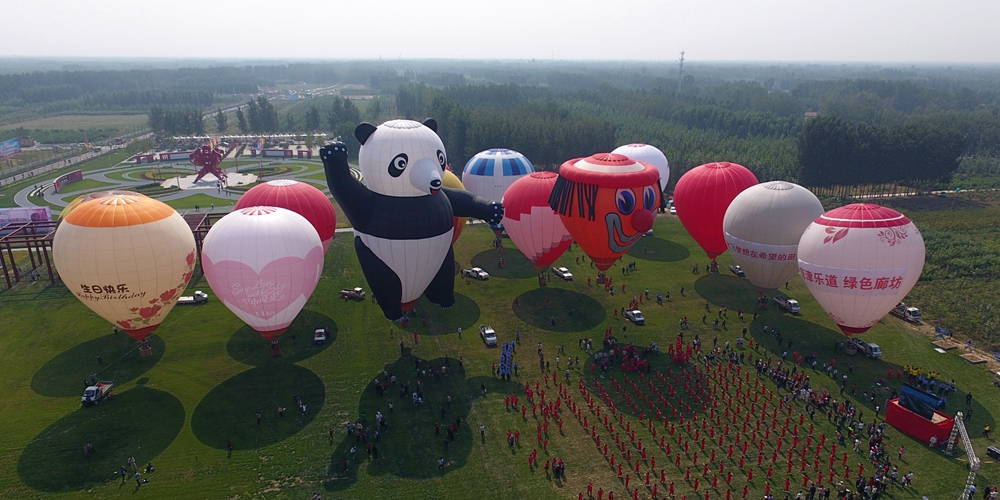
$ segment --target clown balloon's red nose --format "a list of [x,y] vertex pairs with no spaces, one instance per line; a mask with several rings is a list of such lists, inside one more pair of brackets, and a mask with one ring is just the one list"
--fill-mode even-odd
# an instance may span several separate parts
[[644,232],[649,230],[652,228],[654,220],[652,213],[646,210],[638,210],[632,217],[632,225],[635,230],[639,232]]

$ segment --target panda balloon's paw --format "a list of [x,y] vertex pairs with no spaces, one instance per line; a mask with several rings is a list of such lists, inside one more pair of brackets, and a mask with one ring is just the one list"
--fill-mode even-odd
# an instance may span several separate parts
[[491,204],[492,212],[491,216],[485,221],[491,224],[501,224],[504,214],[504,209],[503,205],[499,202],[492,202]]
[[346,145],[340,142],[335,142],[324,146],[320,149],[319,153],[325,167],[332,167],[347,166],[347,159],[348,155]]

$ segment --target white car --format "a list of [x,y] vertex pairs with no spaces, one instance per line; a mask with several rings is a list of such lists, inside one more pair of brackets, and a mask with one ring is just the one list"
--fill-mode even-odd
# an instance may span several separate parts
[[491,326],[481,325],[480,328],[480,334],[486,346],[497,346],[497,336],[494,330]]
[[637,325],[644,325],[644,318],[643,314],[640,310],[636,309],[626,310],[624,314],[625,318],[633,323]]
[[672,204],[669,208],[669,211],[671,215],[677,215],[677,213],[676,209]]
[[314,334],[314,344],[324,344],[328,337],[328,329],[324,327],[325,328],[319,328],[315,329]]
[[568,281],[573,280],[573,274],[565,267],[560,267],[556,268],[552,268],[552,272],[562,279]]

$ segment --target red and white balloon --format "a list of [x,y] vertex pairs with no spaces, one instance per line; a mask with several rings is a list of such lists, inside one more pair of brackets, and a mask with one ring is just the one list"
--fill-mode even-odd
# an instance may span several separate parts
[[532,173],[515,181],[506,191],[503,200],[505,210],[503,225],[514,244],[534,265],[538,272],[552,264],[569,248],[573,240],[557,213],[549,205],[550,195],[558,177],[555,172],[542,171]]
[[906,216],[892,209],[872,204],[852,204],[829,211],[810,224],[801,237],[798,248],[798,264],[803,280],[817,301],[845,334],[850,335],[868,330],[903,299],[920,277],[925,259],[925,246],[919,230]]

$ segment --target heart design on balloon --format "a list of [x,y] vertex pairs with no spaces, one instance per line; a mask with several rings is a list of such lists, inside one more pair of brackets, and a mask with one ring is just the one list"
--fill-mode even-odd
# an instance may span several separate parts
[[259,273],[245,263],[229,260],[214,262],[204,253],[203,258],[206,274],[212,276],[212,289],[229,305],[261,319],[270,318],[283,311],[300,297],[308,297],[316,286],[317,278],[323,267],[323,249],[319,246],[312,249],[304,258],[288,256],[276,259],[264,265]]

